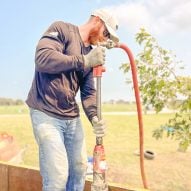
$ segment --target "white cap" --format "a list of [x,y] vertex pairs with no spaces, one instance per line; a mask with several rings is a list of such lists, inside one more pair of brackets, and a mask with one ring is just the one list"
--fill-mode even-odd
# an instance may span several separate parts
[[98,16],[104,23],[106,27],[110,34],[110,39],[114,41],[115,42],[119,42],[119,38],[116,33],[116,31],[118,28],[118,22],[117,20],[108,10],[104,9],[100,9],[93,11],[94,12],[90,15],[94,16]]

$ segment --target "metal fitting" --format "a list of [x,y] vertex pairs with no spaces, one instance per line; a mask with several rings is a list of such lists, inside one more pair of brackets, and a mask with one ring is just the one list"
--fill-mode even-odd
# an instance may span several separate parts
[[111,40],[107,40],[107,41],[99,43],[98,45],[103,47],[107,47],[105,48],[109,49],[113,48],[117,46],[117,44]]

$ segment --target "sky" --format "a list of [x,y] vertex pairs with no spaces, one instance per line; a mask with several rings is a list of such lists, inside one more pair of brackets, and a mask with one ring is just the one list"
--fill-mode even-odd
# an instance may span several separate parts
[[[112,0],[82,0],[78,1],[72,0],[69,1],[65,0],[33,0],[33,1],[19,0],[15,1],[5,0],[1,2],[0,11],[0,25],[1,23],[0,35],[0,97],[5,97],[25,100],[31,85],[34,73],[34,55],[36,46],[40,37],[52,22],[60,20],[77,25],[82,25],[87,21],[92,11],[99,8],[106,8],[112,11],[117,18],[119,22],[118,36],[120,37],[120,41],[129,47],[135,57],[141,49],[135,40],[135,35],[143,26],[150,34],[156,38],[160,46],[167,50],[171,50],[176,55],[178,60],[184,64],[185,68],[179,75],[191,76],[191,36],[191,0]],[[122,63],[129,62],[127,55],[120,49],[106,50],[106,71],[103,75],[102,80],[102,100],[107,101],[113,99],[134,100],[134,93],[131,86],[125,83],[126,77],[119,68]]]

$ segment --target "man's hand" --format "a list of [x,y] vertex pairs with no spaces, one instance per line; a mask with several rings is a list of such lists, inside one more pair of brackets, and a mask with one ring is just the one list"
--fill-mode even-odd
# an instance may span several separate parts
[[96,137],[103,137],[105,134],[106,126],[104,120],[98,120],[97,116],[94,116],[92,119],[92,123],[94,131],[94,132],[96,135]]
[[87,55],[83,55],[84,60],[84,64],[85,68],[94,67],[99,65],[103,65],[105,62],[105,49],[103,47],[99,46],[95,48],[90,51]]

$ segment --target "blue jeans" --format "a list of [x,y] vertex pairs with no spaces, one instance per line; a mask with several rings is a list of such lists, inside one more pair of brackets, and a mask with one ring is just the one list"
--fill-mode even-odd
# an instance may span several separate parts
[[38,110],[32,109],[30,107],[30,111],[33,129],[34,135],[39,147],[39,152],[40,172],[42,177],[43,185],[43,191],[83,191],[85,182],[85,178],[87,166],[87,159],[85,143],[83,130],[80,118],[78,117],[73,119],[67,120],[63,120],[52,117]]

